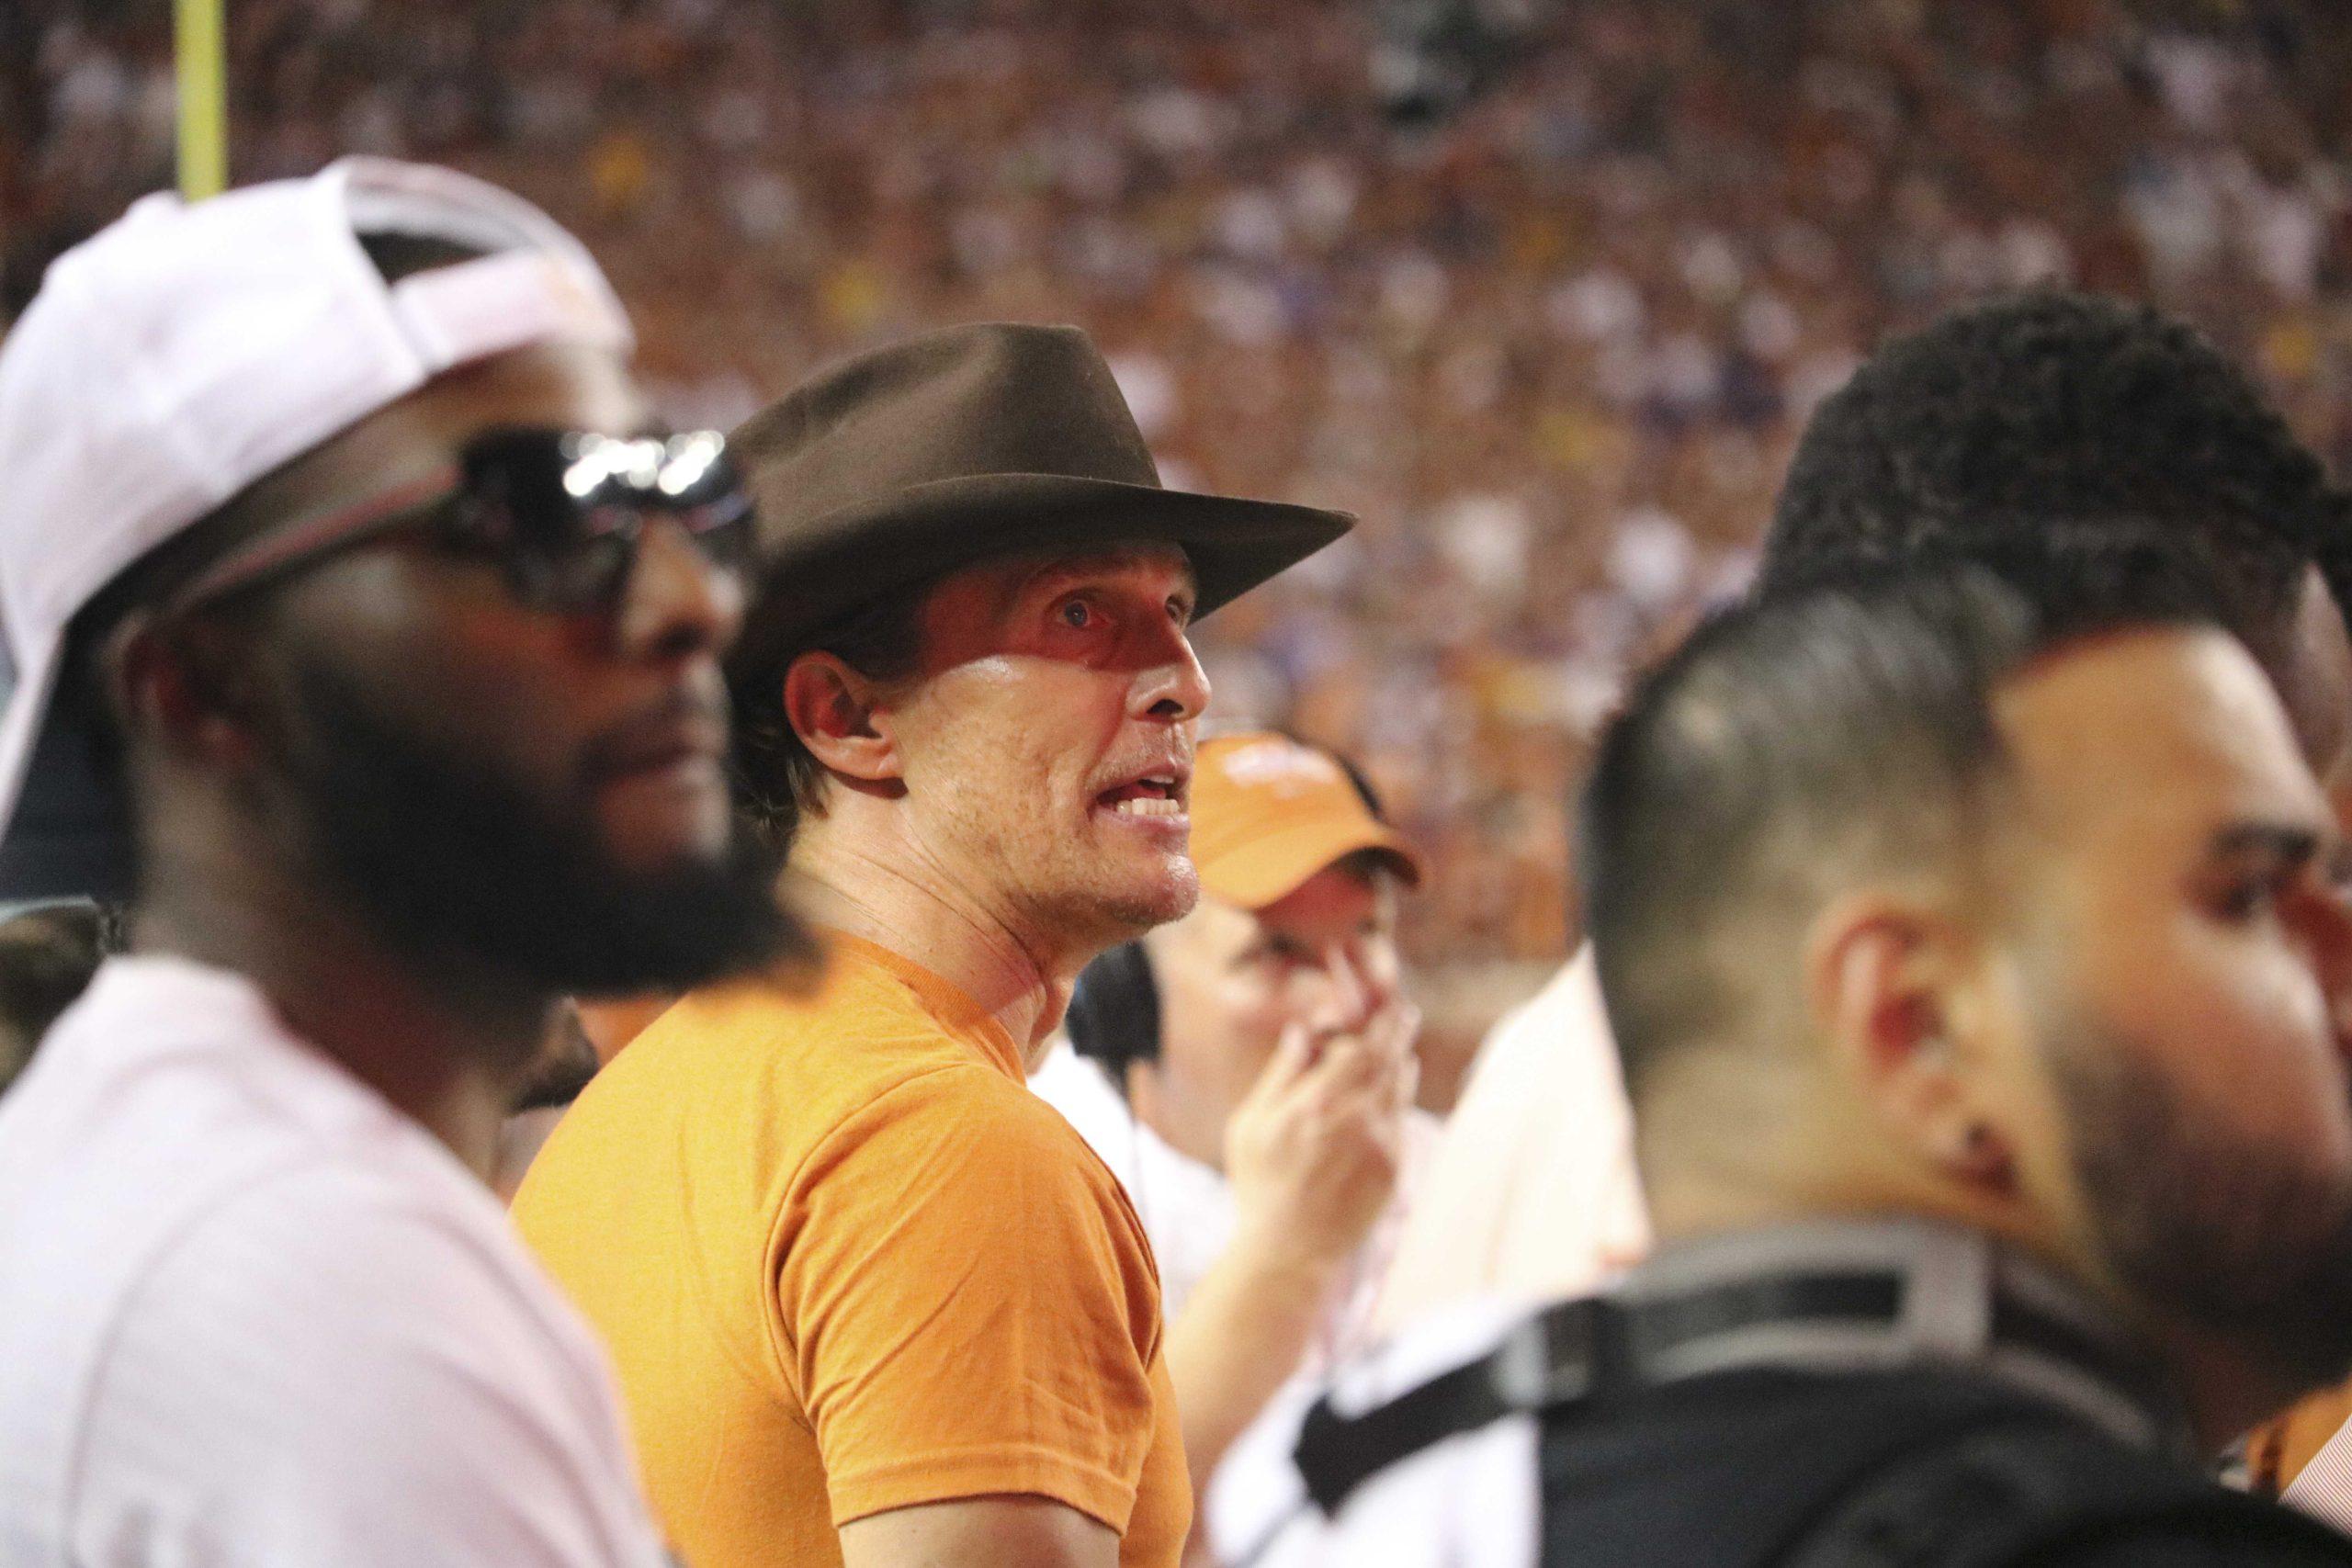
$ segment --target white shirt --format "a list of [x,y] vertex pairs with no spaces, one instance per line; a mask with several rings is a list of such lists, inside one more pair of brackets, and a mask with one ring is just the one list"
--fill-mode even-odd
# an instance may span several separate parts
[[[1102,1068],[1057,1038],[1029,1081],[1033,1089],[1063,1114],[1117,1177],[1136,1208],[1160,1269],[1163,1313],[1172,1322],[1203,1277],[1231,1243],[1238,1219],[1230,1187],[1223,1173],[1179,1151],[1136,1118]],[[1302,1371],[1316,1376],[1369,1347],[1377,1298],[1386,1280],[1390,1260],[1439,1133],[1436,1119],[1414,1110],[1407,1114],[1405,1152],[1396,1194],[1357,1254],[1334,1294]]]
[[1534,1304],[1584,1295],[1647,1253],[1651,1237],[1634,1155],[1632,1116],[1588,945],[1535,998],[1497,1024],[1480,1048],[1464,1093],[1445,1126],[1397,1244],[1374,1328],[1384,1334],[1450,1307],[1487,1298]]
[[[1117,1176],[1136,1210],[1161,1270],[1163,1313],[1173,1322],[1203,1276],[1230,1244],[1236,1225],[1235,1202],[1224,1174],[1177,1150],[1136,1118],[1099,1066],[1057,1040],[1030,1081],[1034,1089],[1060,1111]],[[1370,1348],[1378,1299],[1399,1234],[1419,1190],[1417,1181],[1439,1136],[1437,1121],[1418,1111],[1408,1113],[1405,1156],[1396,1194],[1336,1288],[1304,1360],[1256,1423],[1245,1430],[1205,1484],[1194,1480],[1204,1517],[1228,1516],[1238,1521],[1273,1518],[1288,1503],[1288,1450],[1267,1448],[1269,1427],[1295,1432],[1310,1395],[1336,1365]]]
[[0,1103],[0,1562],[15,1568],[647,1568],[667,1561],[641,1502],[603,1353],[525,1253],[489,1192],[427,1132],[285,1029],[245,979],[180,960],[110,960]]
[[2352,1424],[2341,1428],[2325,1442],[2282,1492],[2280,1500],[2346,1534],[2352,1534]]
[[[1532,1568],[1538,1562],[1540,1431],[1532,1416],[1510,1416],[1440,1441],[1378,1472],[1350,1495],[1335,1517],[1326,1517],[1308,1497],[1293,1457],[1306,1412],[1325,1389],[1295,1382],[1229,1452],[1204,1507],[1204,1527],[1213,1560],[1227,1568]],[[1489,1302],[1453,1309],[1425,1320],[1336,1374],[1329,1387],[1335,1409],[1344,1416],[1361,1415],[1451,1370],[1490,1354],[1526,1314],[1515,1304]],[[1223,1484],[1227,1474],[1252,1477],[1247,1488]]]
[[1115,1175],[1136,1208],[1159,1269],[1163,1315],[1172,1321],[1206,1271],[1230,1244],[1237,1220],[1229,1187],[1221,1172],[1182,1153],[1135,1117],[1126,1101],[1100,1067],[1057,1037],[1029,1081],[1033,1090],[1060,1111]]

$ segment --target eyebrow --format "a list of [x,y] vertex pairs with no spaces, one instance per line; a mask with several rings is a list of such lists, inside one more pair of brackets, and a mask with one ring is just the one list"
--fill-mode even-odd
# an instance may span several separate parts
[[2334,835],[2308,826],[2267,821],[2239,821],[2218,829],[2208,841],[2208,855],[2210,859],[2262,858],[2277,862],[2283,867],[2299,866],[2320,859],[2324,850],[2332,863],[2341,860],[2346,852],[2345,845]]
[[[1122,564],[1134,563],[1138,558],[1120,552],[1107,552],[1073,558],[1068,557],[1046,560],[1019,581],[1012,595],[1016,598],[1036,590],[1058,587],[1068,582],[1118,570]],[[1189,598],[1198,596],[1197,578],[1190,560],[1180,549],[1183,580],[1181,592]]]

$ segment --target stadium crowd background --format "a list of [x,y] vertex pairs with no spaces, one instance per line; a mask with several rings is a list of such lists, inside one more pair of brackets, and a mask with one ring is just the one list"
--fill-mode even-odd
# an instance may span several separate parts
[[[1204,627],[1219,727],[1284,725],[1358,756],[1438,871],[1406,934],[1431,1013],[1430,1097],[1440,1105],[1477,1032],[1566,951],[1565,796],[1623,671],[1740,578],[1804,416],[1880,335],[1985,291],[2055,279],[2143,297],[2197,321],[2255,372],[2302,436],[2341,471],[2352,465],[2352,200],[2340,160],[2352,111],[2352,36],[2328,4],[1686,0],[1612,3],[1194,0],[239,0],[229,7],[234,177],[299,175],[351,150],[445,162],[513,186],[572,227],[605,263],[640,326],[643,368],[683,422],[729,424],[825,360],[935,324],[986,318],[1076,321],[1104,345],[1171,483],[1355,510],[1360,531]],[[10,0],[0,11],[0,321],[28,299],[47,259],[172,176],[168,8],[111,0]]]

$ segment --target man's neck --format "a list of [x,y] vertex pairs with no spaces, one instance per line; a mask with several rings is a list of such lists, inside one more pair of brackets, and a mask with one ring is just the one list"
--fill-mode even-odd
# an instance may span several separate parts
[[785,897],[811,922],[872,942],[936,975],[970,998],[1022,1046],[1026,1066],[1035,1068],[1063,1014],[1076,975],[1091,953],[1072,955],[1020,932],[962,881],[921,856],[862,843],[831,821],[807,823],[794,847],[782,886]]
[[488,1179],[495,1156],[497,1135],[515,1085],[545,1041],[552,998],[502,976],[437,972],[390,952],[348,908],[317,897],[315,880],[277,877],[253,863],[226,872],[216,862],[202,870],[159,867],[153,892],[133,913],[131,950],[178,956],[243,976],[256,987],[292,1033],[346,1069],[447,1145],[467,1166]]

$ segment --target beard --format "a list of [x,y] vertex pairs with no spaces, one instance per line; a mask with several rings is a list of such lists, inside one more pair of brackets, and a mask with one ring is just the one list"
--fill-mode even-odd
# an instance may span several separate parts
[[944,800],[934,829],[922,834],[927,841],[957,846],[952,863],[967,885],[992,890],[1011,912],[1011,922],[1032,936],[1042,949],[1072,958],[1080,966],[1094,955],[1190,913],[1199,898],[1198,873],[1185,855],[1159,856],[1131,852],[1105,854],[1086,835],[1068,833],[1029,804],[1000,808],[985,797],[960,795]]
[[2352,1370],[2352,1185],[2297,1162],[2291,1151],[2221,1125],[2188,1103],[2132,1043],[2094,1027],[2072,1030],[2053,1057],[2058,1083],[2075,1137],[2075,1161],[2100,1251],[2124,1284],[2147,1305],[2245,1347],[2301,1389],[2334,1383]]
[[584,787],[572,803],[541,799],[491,759],[395,722],[341,674],[311,659],[296,672],[303,739],[278,749],[311,861],[388,946],[422,964],[509,976],[543,992],[590,996],[684,989],[811,953],[808,934],[776,900],[774,861],[739,823],[725,852],[649,870],[626,867],[605,844]]

